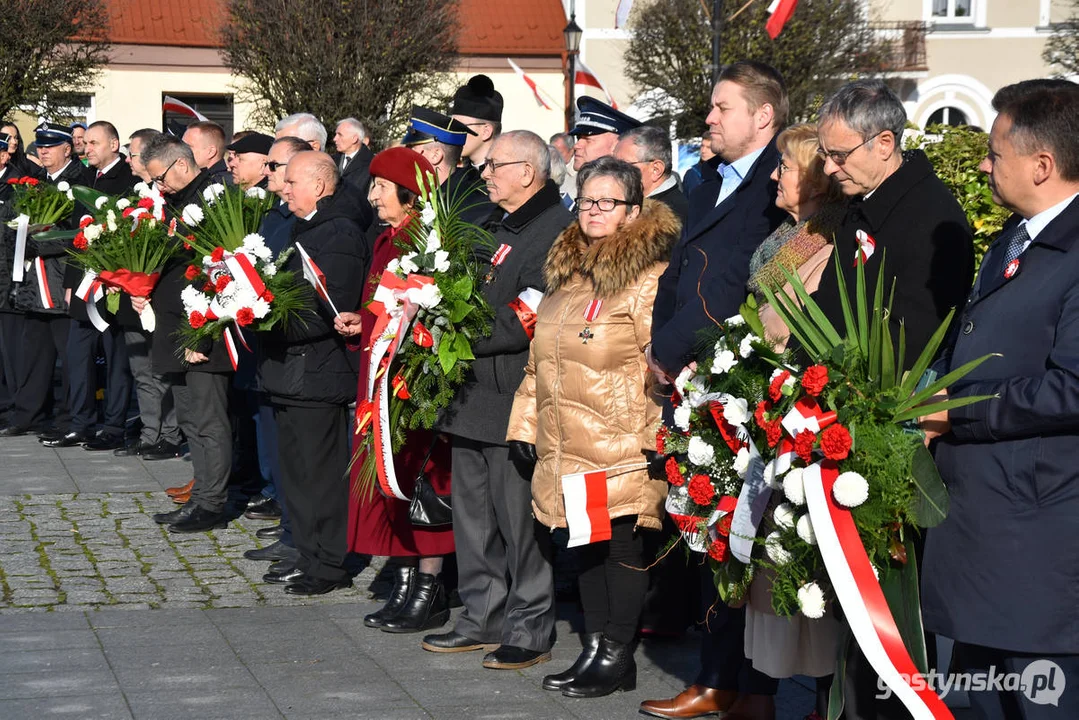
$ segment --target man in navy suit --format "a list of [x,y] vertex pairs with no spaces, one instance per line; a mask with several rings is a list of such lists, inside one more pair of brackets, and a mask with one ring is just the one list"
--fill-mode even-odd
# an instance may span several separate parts
[[[720,182],[704,183],[691,194],[689,214],[681,239],[674,249],[669,267],[661,278],[653,310],[652,341],[645,353],[656,376],[669,383],[689,361],[697,344],[699,333],[735,314],[745,300],[750,258],[759,244],[783,221],[784,213],[775,207],[776,185],[769,177],[780,159],[773,137],[786,125],[789,106],[784,80],[774,68],[760,62],[742,61],[725,68],[712,94],[712,108],[708,116],[712,149],[723,159]],[[694,684],[673,699],[647,701],[640,706],[643,713],[663,718],[693,718],[730,711],[774,713],[775,681],[752,669],[744,656],[744,608],[731,609],[718,600],[711,573],[702,573],[703,607],[708,608],[707,629],[701,648],[702,668]]]
[[1001,88],[992,101],[997,113],[981,169],[988,174],[994,200],[1015,213],[988,251],[954,335],[949,366],[956,367],[988,353],[998,353],[950,389],[951,396],[992,395],[996,398],[922,419],[928,436],[937,438],[934,456],[952,497],[948,519],[927,533],[922,584],[925,627],[956,640],[953,671],[1019,674],[1023,687],[1007,684],[969,695],[978,718],[1079,718],[1079,356],[1079,90],[1079,85],[1063,80],[1031,80]]

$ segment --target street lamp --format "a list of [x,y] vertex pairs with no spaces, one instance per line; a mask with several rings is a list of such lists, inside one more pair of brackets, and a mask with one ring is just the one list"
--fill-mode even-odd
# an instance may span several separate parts
[[566,109],[566,130],[571,130],[575,123],[575,66],[574,59],[579,51],[583,32],[581,27],[575,22],[575,13],[570,16],[569,22],[563,31],[567,55],[567,69],[568,75]]

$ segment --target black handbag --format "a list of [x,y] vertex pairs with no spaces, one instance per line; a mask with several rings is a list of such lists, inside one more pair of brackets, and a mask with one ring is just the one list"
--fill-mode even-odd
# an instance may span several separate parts
[[427,527],[443,526],[452,524],[452,508],[450,495],[438,495],[427,478],[425,470],[438,440],[436,435],[421,466],[414,483],[412,497],[410,501],[409,516],[413,525]]

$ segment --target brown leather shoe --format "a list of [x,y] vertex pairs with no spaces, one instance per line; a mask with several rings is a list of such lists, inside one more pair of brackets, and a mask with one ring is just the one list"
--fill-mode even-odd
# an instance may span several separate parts
[[187,492],[182,494],[172,496],[171,498],[174,503],[182,505],[187,503],[191,498],[191,493]]
[[181,495],[189,494],[193,487],[194,483],[194,478],[186,485],[167,488],[165,491],[168,496],[174,498]]
[[776,715],[775,700],[774,696],[763,695],[741,694],[724,716],[724,720],[775,720]]
[[733,706],[738,696],[737,692],[714,689],[698,685],[692,685],[675,697],[668,700],[651,700],[641,703],[640,712],[654,717],[678,719],[689,718],[697,718],[724,714]]

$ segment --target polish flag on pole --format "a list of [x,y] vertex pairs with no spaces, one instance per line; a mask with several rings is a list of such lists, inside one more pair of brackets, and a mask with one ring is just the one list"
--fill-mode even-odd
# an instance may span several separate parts
[[314,287],[320,297],[327,302],[333,311],[335,316],[340,314],[336,308],[329,294],[325,284],[325,275],[309,255],[300,243],[295,243],[295,247],[300,254],[303,274],[304,278]]
[[194,118],[199,121],[205,121],[209,119],[185,103],[170,96],[165,96],[163,103],[163,111],[170,112]]
[[606,87],[594,72],[589,68],[578,58],[575,61],[576,70],[575,73],[575,83],[578,85],[588,86],[596,88],[603,92],[609,105],[614,109],[618,109],[617,104]]
[[633,0],[619,0],[616,11],[615,28],[625,28],[633,4]]
[[553,108],[544,100],[535,81],[530,77],[515,63],[511,59],[507,58],[507,62],[531,90],[538,104],[549,111]]
[[775,40],[781,32],[786,23],[790,20],[797,6],[797,0],[773,0],[768,9],[770,16],[765,26],[765,30],[771,39]]

